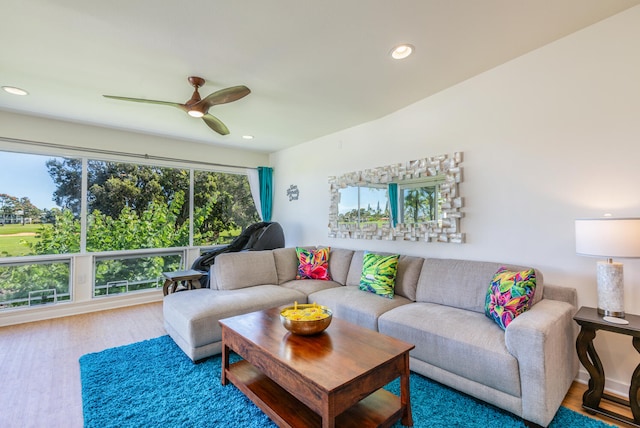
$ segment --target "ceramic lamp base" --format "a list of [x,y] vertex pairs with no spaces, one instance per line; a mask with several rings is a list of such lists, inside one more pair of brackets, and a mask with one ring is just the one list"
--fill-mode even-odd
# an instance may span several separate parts
[[600,261],[597,265],[597,283],[598,305],[597,311],[600,315],[620,318],[624,318],[624,297],[623,274],[623,263]]

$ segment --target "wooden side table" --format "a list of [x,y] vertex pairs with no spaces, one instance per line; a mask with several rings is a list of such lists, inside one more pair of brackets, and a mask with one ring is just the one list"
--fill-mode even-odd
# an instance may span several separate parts
[[164,272],[163,275],[166,278],[163,287],[163,292],[165,296],[169,294],[177,291],[180,286],[184,287],[184,289],[189,290],[202,287],[199,280],[203,275],[202,272],[194,270],[183,270],[185,271]]
[[[605,415],[615,420],[640,428],[640,404],[638,394],[640,386],[640,365],[637,366],[632,375],[629,391],[629,401],[613,396],[604,392],[605,378],[604,369],[595,349],[593,342],[597,330],[603,330],[625,335],[632,336],[632,343],[637,352],[640,352],[640,316],[626,314],[625,319],[630,323],[626,325],[616,324],[604,321],[598,313],[596,308],[582,307],[573,318],[581,327],[576,343],[576,347],[579,359],[582,364],[589,372],[590,378],[587,391],[583,394],[583,408],[590,413],[597,413]],[[630,408],[634,419],[632,419],[609,410],[599,407],[602,398]]]

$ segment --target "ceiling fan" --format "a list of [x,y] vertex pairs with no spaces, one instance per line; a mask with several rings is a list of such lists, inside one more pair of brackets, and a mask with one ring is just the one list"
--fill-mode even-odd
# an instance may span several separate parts
[[192,117],[201,118],[213,130],[221,135],[225,135],[229,134],[229,130],[224,123],[214,116],[207,112],[213,106],[232,102],[240,99],[251,93],[250,89],[243,85],[231,87],[217,91],[207,96],[203,100],[197,90],[205,84],[205,79],[198,77],[192,76],[187,79],[195,89],[191,98],[183,104],[173,102],[152,100],[106,95],[104,97],[113,99],[136,102],[166,105],[176,107],[186,112]]

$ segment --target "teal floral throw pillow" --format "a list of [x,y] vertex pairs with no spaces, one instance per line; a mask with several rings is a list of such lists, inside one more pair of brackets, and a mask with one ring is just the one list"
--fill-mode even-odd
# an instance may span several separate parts
[[364,291],[370,292],[384,297],[392,299],[394,295],[394,289],[398,263],[399,255],[381,255],[373,253],[364,253],[362,272],[359,288]]
[[513,272],[502,266],[493,277],[486,296],[485,309],[486,316],[494,320],[502,329],[506,329],[510,322],[518,316],[528,310],[532,306],[536,285],[536,278],[535,271],[531,269],[519,272]]

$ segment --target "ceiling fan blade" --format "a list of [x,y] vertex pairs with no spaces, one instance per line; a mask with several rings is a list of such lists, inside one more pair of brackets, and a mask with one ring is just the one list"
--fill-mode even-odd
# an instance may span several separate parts
[[221,135],[229,135],[229,130],[224,123],[219,120],[219,119],[215,117],[210,114],[205,114],[202,118],[205,123],[213,130]]
[[250,89],[243,85],[240,85],[220,90],[213,93],[204,98],[201,102],[205,106],[205,111],[210,107],[216,105],[223,104],[235,101],[240,99],[246,96],[251,93]]
[[187,107],[183,104],[172,102],[152,100],[133,98],[123,97],[117,96],[103,95],[104,97],[112,99],[127,101],[145,103],[164,105],[172,106],[180,109],[184,111],[188,111]]

